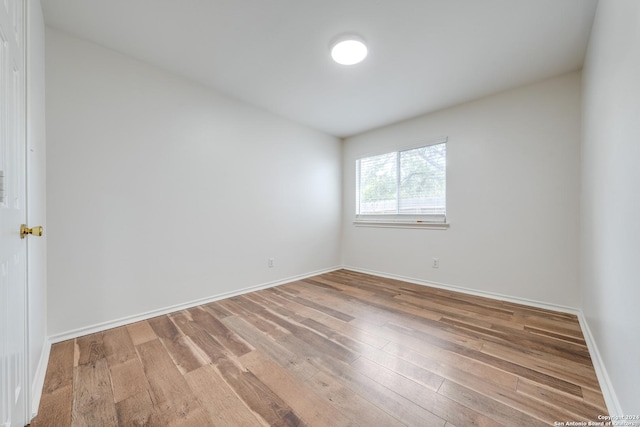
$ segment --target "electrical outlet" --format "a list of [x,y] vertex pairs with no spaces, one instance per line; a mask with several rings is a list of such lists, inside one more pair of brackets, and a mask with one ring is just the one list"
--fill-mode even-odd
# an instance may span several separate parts
[[432,268],[439,268],[439,258],[432,258]]
[[274,258],[269,258],[268,261],[268,266],[269,268],[273,268],[275,264],[275,262]]

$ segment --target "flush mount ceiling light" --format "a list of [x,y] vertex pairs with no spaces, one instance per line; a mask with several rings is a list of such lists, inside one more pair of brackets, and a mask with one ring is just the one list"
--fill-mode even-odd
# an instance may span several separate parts
[[363,39],[357,35],[349,34],[345,34],[334,39],[330,46],[331,48],[331,56],[335,62],[344,65],[354,65],[364,60],[367,55],[368,51]]

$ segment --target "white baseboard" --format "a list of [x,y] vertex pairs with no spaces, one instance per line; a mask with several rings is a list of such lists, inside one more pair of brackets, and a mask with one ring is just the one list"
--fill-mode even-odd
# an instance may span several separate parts
[[162,315],[186,309],[216,301],[280,285],[337,270],[343,268],[340,266],[335,266],[330,268],[319,270],[274,281],[247,287],[242,289],[223,293],[187,302],[162,308],[149,311],[144,313],[133,315],[72,330],[49,336],[49,340],[51,344],[60,342],[86,335],[110,329],[139,321],[145,320]]
[[579,316],[578,316],[580,324],[598,380],[609,414],[607,415],[616,416],[622,416],[623,412],[602,358],[600,354],[594,338],[591,332],[583,312],[581,310]]
[[477,296],[539,308],[571,314],[578,316],[580,309],[571,307],[524,298],[510,296],[497,293],[483,291],[419,279],[394,274],[390,274],[367,269],[349,266],[343,266],[344,269],[386,278],[398,280],[420,285],[452,291]]
[[286,278],[208,297],[143,313],[85,327],[50,336],[43,347],[43,351],[33,383],[32,403],[33,417],[37,413],[48,362],[51,344],[110,329],[143,320],[227,298],[277,286],[295,281],[341,269],[368,274],[451,291],[519,304],[576,315],[578,319],[589,350],[599,383],[610,415],[623,415],[622,410],[591,332],[585,317],[580,309],[561,305],[467,288],[371,270],[349,266],[337,266],[329,268]]
[[31,407],[30,416],[32,420],[37,415],[42,394],[51,348],[51,341],[47,338],[45,338],[35,374],[31,385]]
[[386,278],[394,279],[416,284],[442,289],[509,302],[576,315],[578,318],[581,329],[586,342],[601,390],[609,413],[608,415],[622,416],[623,412],[621,406],[617,397],[603,361],[601,357],[595,340],[590,330],[584,314],[581,309],[527,299],[471,289],[397,275],[349,266],[343,266],[344,269]]

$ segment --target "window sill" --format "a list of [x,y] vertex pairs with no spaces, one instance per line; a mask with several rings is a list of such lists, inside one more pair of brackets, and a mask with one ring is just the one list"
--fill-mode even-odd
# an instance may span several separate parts
[[403,228],[426,229],[445,230],[449,228],[450,224],[448,223],[437,222],[419,221],[414,220],[410,221],[372,220],[356,220],[352,222],[355,226],[362,227],[396,228]]

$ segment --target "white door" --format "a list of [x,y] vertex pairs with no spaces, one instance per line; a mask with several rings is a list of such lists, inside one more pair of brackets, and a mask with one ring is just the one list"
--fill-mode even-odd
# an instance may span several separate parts
[[26,339],[27,335],[26,314],[26,242],[19,237],[20,226],[26,220],[25,191],[25,89],[24,0],[0,0],[0,358],[0,426],[24,426],[27,420],[26,399],[27,393],[26,370]]

